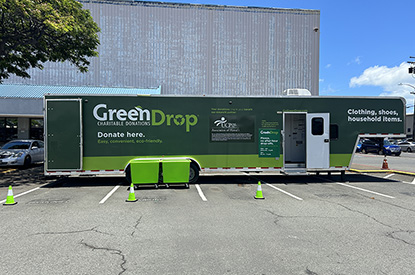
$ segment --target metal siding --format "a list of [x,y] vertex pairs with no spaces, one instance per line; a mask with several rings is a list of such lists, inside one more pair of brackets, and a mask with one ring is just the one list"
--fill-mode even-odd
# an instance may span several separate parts
[[122,95],[140,95],[157,94],[161,94],[161,87],[155,88],[148,88],[144,89],[134,88],[120,88],[98,87],[93,87],[83,86],[79,87],[71,86],[45,86],[23,85],[16,85],[4,84],[0,86],[0,98],[42,98],[46,94],[72,94],[76,95],[81,94],[102,94],[115,95],[113,94]]
[[100,38],[101,44],[98,49],[100,57],[91,59],[90,71],[84,74],[77,72],[75,67],[67,63],[47,63],[43,71],[36,69],[29,69],[32,79],[26,80],[14,76],[3,83],[29,83],[33,85],[98,86],[119,87],[157,87],[161,85],[163,94],[216,95],[279,95],[287,88],[305,88],[310,90],[313,95],[318,95],[319,73],[319,32],[313,32],[315,27],[319,28],[319,11],[311,10],[301,10],[178,4],[152,2],[106,3],[102,1],[98,3],[84,3],[84,8],[89,9],[101,29]]

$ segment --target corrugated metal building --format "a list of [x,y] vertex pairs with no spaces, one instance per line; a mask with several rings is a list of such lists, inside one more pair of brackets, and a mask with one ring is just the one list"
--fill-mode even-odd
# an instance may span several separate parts
[[119,88],[97,87],[50,86],[18,85],[4,84],[0,86],[0,145],[12,139],[43,139],[43,96],[46,94],[58,94],[71,95],[75,94],[90,95],[104,94],[111,95],[115,94],[120,95],[139,95],[160,94],[160,87],[156,88],[139,89],[135,88]]
[[313,10],[222,6],[136,1],[118,1],[90,0],[80,2],[89,10],[101,29],[100,38],[99,57],[92,60],[89,72],[84,74],[77,72],[75,67],[65,63],[47,63],[43,71],[36,69],[30,70],[31,79],[11,78],[3,83],[42,85],[86,86],[131,87],[161,87],[162,94],[219,95],[280,95],[287,88],[304,88],[310,90],[313,95],[318,95],[319,83],[319,39],[320,11]]

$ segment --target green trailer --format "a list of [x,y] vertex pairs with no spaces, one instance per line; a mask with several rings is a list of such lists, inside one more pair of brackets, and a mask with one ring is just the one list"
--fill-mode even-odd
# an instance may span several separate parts
[[[313,96],[295,97],[226,97],[144,96],[72,95],[68,96],[44,95],[45,115],[45,175],[124,175],[137,184],[156,181],[168,184],[183,181],[196,182],[200,172],[219,172],[235,171],[252,172],[273,171],[288,174],[301,174],[325,172],[339,172],[343,174],[350,167],[359,137],[405,137],[405,102],[403,98],[381,97],[317,97]],[[188,173],[174,173],[180,170]]]

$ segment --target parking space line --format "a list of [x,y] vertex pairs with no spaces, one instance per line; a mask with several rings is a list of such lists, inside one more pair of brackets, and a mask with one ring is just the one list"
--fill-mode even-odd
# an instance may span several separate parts
[[279,191],[294,198],[298,200],[301,200],[302,202],[303,199],[294,195],[279,188],[274,186],[275,185],[268,184],[270,183],[265,183],[266,185]]
[[121,186],[119,185],[116,186],[98,203],[101,204],[105,203],[106,200],[111,197],[114,192]]
[[[42,187],[37,187],[33,189],[32,189],[16,195],[13,195],[13,198],[16,198],[27,194],[37,190],[41,188]],[[0,201],[0,204],[4,203],[4,201],[5,203],[7,199]]]
[[395,173],[390,173],[392,174],[389,174],[383,177],[385,179],[392,177],[394,174]]
[[1,171],[0,174],[4,174],[12,172],[18,170],[16,169],[6,169],[8,170]]
[[336,184],[351,188],[366,192],[374,194],[385,197],[389,198],[394,199],[395,197],[387,195],[373,191],[372,191],[358,187],[342,183],[339,182],[335,182]]
[[198,193],[202,200],[203,201],[207,201],[207,200],[200,186],[198,185],[200,184],[195,184],[196,190],[197,188]]

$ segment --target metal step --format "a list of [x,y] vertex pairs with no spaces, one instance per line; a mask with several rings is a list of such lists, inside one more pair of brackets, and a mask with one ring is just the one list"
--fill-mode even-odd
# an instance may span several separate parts
[[293,176],[303,176],[308,175],[308,174],[305,168],[286,168],[280,172],[284,174],[286,175]]
[[305,163],[285,163],[284,168],[287,169],[292,169],[303,168],[304,170],[305,166]]

